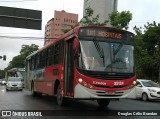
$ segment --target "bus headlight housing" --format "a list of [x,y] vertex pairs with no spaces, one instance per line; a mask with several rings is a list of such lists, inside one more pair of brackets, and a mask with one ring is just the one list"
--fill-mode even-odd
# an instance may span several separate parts
[[136,85],[136,81],[133,81],[131,85],[127,86],[127,89],[131,89],[132,88]]
[[136,81],[133,81],[133,85],[136,85]]
[[82,77],[81,79],[80,77],[78,80],[79,83],[82,83],[83,81]]
[[92,89],[93,87],[94,86],[86,82],[81,78],[78,78],[78,82],[85,87]]

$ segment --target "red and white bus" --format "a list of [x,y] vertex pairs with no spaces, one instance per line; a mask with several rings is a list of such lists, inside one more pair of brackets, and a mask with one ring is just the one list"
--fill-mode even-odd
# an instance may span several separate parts
[[95,26],[84,26],[82,27],[77,27],[70,31],[60,38],[55,40],[34,53],[30,55],[26,58],[26,78],[27,88],[31,90],[32,95],[43,94],[47,94],[53,96],[57,96],[57,101],[59,105],[63,105],[66,98],[79,99],[93,100],[97,100],[98,104],[103,107],[107,106],[112,98],[113,99],[126,98],[131,92],[132,94],[136,81],[135,72],[134,49],[134,34],[124,30],[107,27]]

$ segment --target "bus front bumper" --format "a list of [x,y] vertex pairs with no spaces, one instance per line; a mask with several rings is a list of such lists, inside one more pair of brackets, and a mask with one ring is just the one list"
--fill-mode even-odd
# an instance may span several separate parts
[[112,93],[106,91],[100,90],[96,90],[90,89],[85,87],[80,84],[77,84],[74,91],[74,98],[81,99],[107,99],[111,98],[109,99],[122,98],[136,98],[134,94],[135,94],[135,88],[130,89],[126,90],[116,91]]

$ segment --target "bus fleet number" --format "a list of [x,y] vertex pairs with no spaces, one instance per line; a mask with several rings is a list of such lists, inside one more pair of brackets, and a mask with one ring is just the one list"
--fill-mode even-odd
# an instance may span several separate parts
[[123,85],[124,85],[124,82],[120,81],[121,82],[114,82],[114,86]]

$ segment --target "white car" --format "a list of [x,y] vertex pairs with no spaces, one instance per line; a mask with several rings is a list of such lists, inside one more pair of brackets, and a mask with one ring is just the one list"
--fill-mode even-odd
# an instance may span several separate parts
[[1,83],[1,85],[6,85],[6,80],[2,80]]
[[159,84],[154,82],[155,81],[143,79],[137,79],[136,90],[136,98],[140,98],[145,101],[150,100],[156,99],[160,99],[160,86]]
[[11,90],[21,90],[22,92],[23,88],[23,84],[20,78],[14,77],[9,77],[7,81],[6,87],[6,91]]

